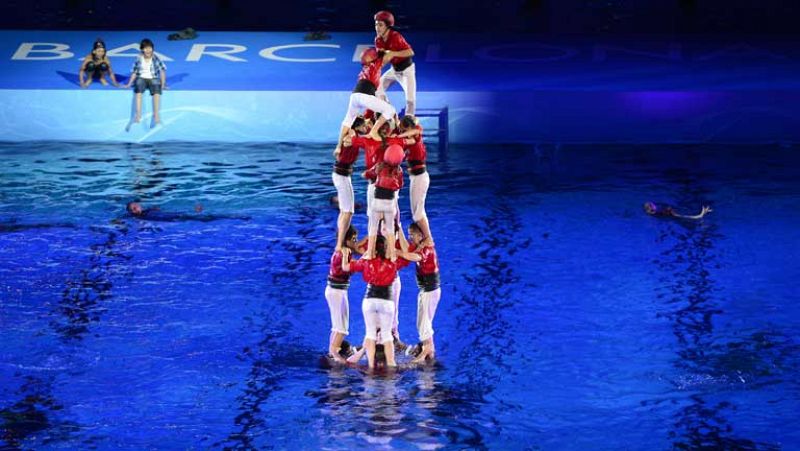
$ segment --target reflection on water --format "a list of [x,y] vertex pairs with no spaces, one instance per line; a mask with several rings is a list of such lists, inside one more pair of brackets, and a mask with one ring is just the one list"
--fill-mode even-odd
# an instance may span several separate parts
[[[720,390],[752,389],[765,382],[764,378],[770,378],[770,369],[781,362],[771,360],[771,354],[757,352],[762,346],[771,347],[764,341],[765,333],[756,333],[745,341],[718,343],[728,338],[717,333],[714,327],[716,317],[725,314],[721,301],[716,294],[716,285],[713,274],[722,266],[715,244],[725,238],[713,217],[700,221],[664,221],[661,228],[663,233],[657,240],[667,246],[655,261],[661,275],[657,296],[662,300],[665,309],[658,314],[671,322],[677,343],[675,366],[679,372],[673,383],[677,389],[688,394],[679,403],[683,406],[675,413],[673,427],[669,434],[674,446],[679,449],[766,449],[779,448],[778,444],[762,443],[738,435],[727,416],[738,408],[734,402],[718,400]],[[682,171],[671,171],[666,177],[676,186],[678,205],[688,208],[708,204],[710,192],[703,189],[697,177]]]

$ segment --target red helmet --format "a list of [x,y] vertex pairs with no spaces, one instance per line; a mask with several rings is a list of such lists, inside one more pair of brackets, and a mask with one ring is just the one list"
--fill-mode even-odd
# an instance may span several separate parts
[[361,61],[362,65],[366,65],[378,58],[378,54],[377,50],[373,47],[369,47],[364,50],[361,55]]
[[384,11],[380,11],[374,15],[374,21],[383,21],[386,25],[390,27],[394,26],[395,21],[392,13],[388,11],[382,10]]
[[403,148],[397,144],[393,144],[388,146],[384,154],[384,162],[390,165],[394,166],[398,165],[402,162],[404,155]]

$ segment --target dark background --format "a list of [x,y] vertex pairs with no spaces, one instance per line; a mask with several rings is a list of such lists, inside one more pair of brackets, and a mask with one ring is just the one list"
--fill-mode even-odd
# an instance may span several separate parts
[[0,24],[3,29],[120,30],[176,30],[191,26],[197,30],[308,31],[371,31],[371,15],[382,8],[395,12],[399,29],[459,32],[525,32],[555,34],[722,34],[763,35],[796,35],[800,26],[800,2],[793,0],[462,0],[411,0],[381,1],[289,0],[281,2],[262,2],[231,0],[200,1],[166,0],[127,2],[108,0],[11,0],[4,3]]

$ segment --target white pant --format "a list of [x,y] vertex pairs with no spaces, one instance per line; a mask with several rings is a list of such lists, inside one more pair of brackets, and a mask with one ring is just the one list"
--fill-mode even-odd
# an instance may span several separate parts
[[394,280],[392,284],[392,291],[393,301],[395,308],[395,312],[392,329],[393,333],[397,333],[399,337],[399,304],[400,294],[402,286],[399,274]]
[[441,295],[441,288],[431,291],[420,291],[418,295],[417,318],[417,327],[419,335],[419,339],[421,342],[430,338],[434,335],[432,324]]
[[410,184],[409,190],[410,192],[410,204],[413,220],[416,222],[427,217],[425,209],[425,204],[427,192],[430,184],[430,177],[427,171],[422,174],[409,176]]
[[354,212],[354,192],[351,176],[344,176],[333,172],[332,177],[333,183],[337,191],[338,202],[340,211],[352,213]]
[[[369,183],[367,190],[367,206],[366,213],[368,217],[368,225],[370,219],[372,216],[372,208],[374,200],[375,187],[375,183]],[[395,192],[394,201],[395,220],[399,223],[402,228],[402,223],[400,223],[399,206],[399,191]],[[388,226],[394,223],[390,222],[384,222],[383,228],[381,230],[381,234],[387,235],[391,229]],[[381,221],[379,217],[378,222]],[[368,230],[368,236],[370,233]],[[377,228],[376,233],[377,235]]]
[[362,93],[352,93],[349,101],[348,110],[342,123],[342,126],[351,127],[354,120],[357,115],[368,109],[373,111],[379,113],[388,120],[395,116],[396,111],[393,106],[387,102],[375,96]]
[[364,298],[362,305],[362,309],[366,330],[365,337],[377,342],[377,330],[381,329],[381,343],[385,344],[393,342],[393,338],[390,332],[394,315],[394,304],[391,300],[387,300],[378,298]]
[[380,86],[378,90],[378,97],[386,97],[386,91],[394,82],[398,82],[404,91],[406,99],[406,115],[412,115],[415,113],[416,97],[416,87],[415,64],[412,63],[410,66],[401,72],[396,72],[392,67],[383,74],[380,81]]
[[372,199],[371,211],[369,215],[368,236],[377,236],[378,232],[379,221],[384,220],[384,228],[381,229],[382,234],[392,233],[394,229],[394,222],[397,211],[397,193],[396,191],[392,199]]
[[349,307],[348,294],[347,290],[333,288],[326,285],[325,296],[330,312],[332,326],[330,331],[341,333],[345,335],[349,335]]

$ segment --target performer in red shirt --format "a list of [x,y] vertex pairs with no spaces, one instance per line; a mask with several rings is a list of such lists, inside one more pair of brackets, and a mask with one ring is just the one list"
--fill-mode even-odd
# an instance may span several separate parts
[[349,334],[349,308],[348,291],[350,279],[350,272],[342,269],[343,263],[350,261],[351,252],[358,252],[357,230],[350,225],[345,236],[345,246],[340,250],[336,249],[331,257],[325,295],[330,312],[332,326],[329,341],[328,358],[340,363],[346,363],[340,355],[340,347],[345,336]]
[[379,162],[364,172],[366,178],[375,180],[375,197],[372,203],[368,233],[369,244],[364,259],[372,259],[375,254],[375,246],[379,223],[383,221],[390,229],[390,233],[385,234],[388,240],[387,257],[394,262],[396,258],[394,233],[391,233],[391,226],[395,223],[397,193],[403,185],[403,172],[400,166],[404,154],[401,145],[393,144],[388,147],[384,153],[383,161]]
[[361,59],[362,67],[358,76],[358,80],[349,100],[348,110],[342,123],[342,127],[337,146],[340,147],[343,138],[351,128],[354,120],[358,114],[367,109],[381,113],[381,117],[374,124],[369,134],[373,139],[380,140],[378,131],[388,119],[394,117],[396,113],[391,104],[375,96],[377,90],[380,84],[380,72],[383,62],[380,53],[374,48],[367,48],[362,52]]
[[417,254],[422,258],[417,263],[416,277],[419,289],[417,311],[417,327],[422,350],[411,363],[423,363],[427,358],[434,359],[435,349],[433,337],[434,333],[432,324],[441,295],[439,268],[437,255],[433,244],[423,234],[420,226],[416,223],[412,223],[408,230],[412,243],[408,250]]
[[386,358],[387,367],[396,367],[392,334],[385,331],[391,331],[394,314],[394,305],[392,301],[391,284],[396,277],[398,270],[408,265],[410,261],[416,261],[421,258],[417,255],[403,255],[410,259],[400,258],[393,262],[386,257],[386,242],[382,236],[377,236],[376,241],[376,258],[368,260],[360,259],[351,263],[343,261],[342,270],[348,272],[361,272],[367,284],[367,290],[362,305],[362,309],[366,329],[365,338],[365,346],[367,353],[368,365],[371,370],[375,365],[375,347],[378,329],[382,331],[382,341]]
[[406,107],[405,114],[413,115],[415,111],[416,95],[416,87],[415,66],[413,61],[414,51],[401,34],[393,28],[395,22],[392,14],[388,11],[380,11],[374,15],[376,36],[374,41],[376,49],[384,51],[383,60],[390,63],[392,67],[384,73],[380,80],[380,85],[377,96],[386,99],[385,91],[395,82],[399,82],[404,92],[406,99]]
[[409,146],[406,157],[409,176],[410,205],[413,219],[420,227],[423,234],[433,243],[433,239],[425,208],[425,202],[430,183],[430,178],[426,165],[426,149],[423,140],[423,130],[414,117],[407,114],[400,122],[399,128],[401,133],[398,137],[414,139],[415,143]]
[[[345,233],[350,225],[350,222],[355,209],[354,193],[351,176],[353,171],[353,166],[358,156],[359,148],[348,144],[334,150],[334,155],[335,161],[333,169],[332,178],[333,183],[337,191],[337,198],[339,210],[339,214],[337,222],[337,238],[335,250],[340,250],[343,245]],[[353,121],[352,128],[348,133],[348,137],[354,137],[356,132],[364,134],[369,129],[370,123],[360,116]]]
[[[383,141],[377,141],[365,136],[346,136],[343,142],[343,145],[359,149],[364,149],[365,165],[367,169],[374,167],[379,162],[383,160],[385,149],[389,146],[395,144],[402,146],[404,149],[415,143],[414,139],[409,138],[391,137],[385,137],[383,134],[387,132],[387,127],[380,128]],[[375,191],[374,179],[367,178],[369,184],[367,190],[367,213],[368,219],[372,212],[372,203]]]

